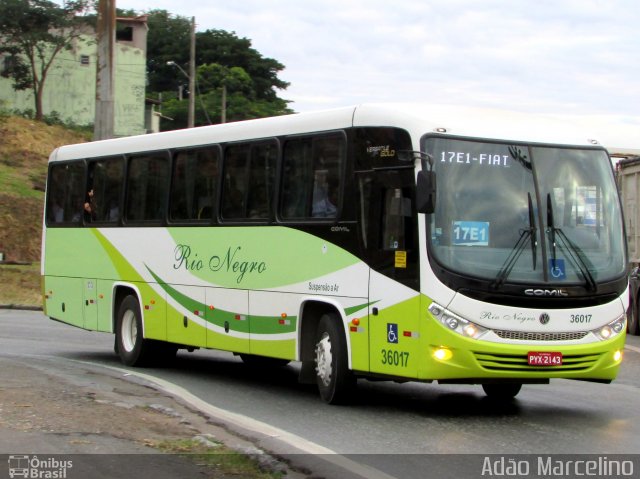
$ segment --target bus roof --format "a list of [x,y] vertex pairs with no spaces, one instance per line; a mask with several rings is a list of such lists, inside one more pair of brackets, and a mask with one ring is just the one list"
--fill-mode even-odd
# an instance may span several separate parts
[[592,146],[600,144],[572,125],[562,122],[550,116],[538,116],[508,111],[423,104],[376,104],[372,103],[336,109],[295,114],[186,129],[64,146],[57,148],[50,156],[49,161],[58,161],[178,148],[219,143],[334,130],[357,126],[391,126],[405,129],[415,138],[430,132],[437,132],[452,136],[549,144],[557,144],[579,146]]
[[354,125],[371,125],[389,123],[406,129],[413,135],[421,136],[430,132],[442,133],[453,136],[545,144],[555,144],[577,146],[592,146],[600,144],[577,126],[549,115],[538,115],[504,110],[475,108],[445,105],[417,104],[399,106],[392,104],[363,104],[356,109]]

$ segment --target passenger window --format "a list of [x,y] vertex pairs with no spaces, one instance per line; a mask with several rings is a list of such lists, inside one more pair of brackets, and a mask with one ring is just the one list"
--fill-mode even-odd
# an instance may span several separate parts
[[242,219],[245,215],[245,198],[247,190],[247,180],[249,163],[250,147],[245,145],[240,146],[232,146],[226,149],[224,163],[225,172],[224,179],[221,214],[224,219]]
[[47,187],[48,192],[47,213],[47,220],[50,225],[69,223],[77,224],[82,221],[85,195],[86,170],[84,160],[80,162],[54,165],[51,167]]
[[224,176],[222,196],[221,214],[223,219],[255,219],[268,220],[271,215],[271,204],[273,196],[277,147],[275,142],[234,145],[228,147],[225,152],[224,167]]
[[219,152],[217,147],[213,147],[178,152],[175,156],[170,199],[170,218],[177,221],[186,220],[208,220],[212,218],[214,203],[217,196],[217,191],[219,164]]
[[134,157],[130,159],[127,180],[126,220],[131,221],[161,221],[164,217],[164,210],[167,198],[169,178],[169,162],[167,156],[163,154],[157,154],[146,156]]
[[124,162],[122,158],[110,158],[95,161],[90,164],[89,184],[88,188],[93,194],[89,203],[90,211],[85,211],[85,220],[108,223],[115,223],[119,221],[120,217],[120,205],[123,183]]
[[252,149],[251,165],[249,173],[249,187],[247,197],[247,217],[251,219],[259,219],[266,220],[270,218],[272,209],[273,193],[275,190],[275,168],[277,156],[277,148],[275,143],[269,143],[267,144],[255,145]]
[[341,174],[345,153],[345,142],[342,134],[322,137],[294,139],[289,141],[285,144],[283,157],[283,181],[281,215],[283,219],[304,219],[337,218],[341,185]]

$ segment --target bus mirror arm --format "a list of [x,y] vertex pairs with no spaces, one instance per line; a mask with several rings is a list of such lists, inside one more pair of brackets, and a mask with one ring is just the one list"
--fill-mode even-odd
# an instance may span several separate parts
[[423,171],[418,172],[417,181],[416,202],[417,212],[425,214],[431,214],[435,211],[436,191],[436,179],[435,172],[431,171]]

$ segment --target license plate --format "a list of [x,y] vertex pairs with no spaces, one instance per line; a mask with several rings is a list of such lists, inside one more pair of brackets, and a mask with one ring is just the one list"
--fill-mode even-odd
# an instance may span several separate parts
[[557,366],[562,365],[562,352],[528,352],[528,364],[532,366]]

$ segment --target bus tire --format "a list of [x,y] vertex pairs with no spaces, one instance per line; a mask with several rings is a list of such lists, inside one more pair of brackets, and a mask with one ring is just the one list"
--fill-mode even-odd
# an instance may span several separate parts
[[627,332],[631,335],[640,335],[640,327],[638,319],[638,298],[630,298],[630,303],[627,312]]
[[321,398],[328,404],[340,404],[348,401],[356,382],[353,374],[348,368],[347,348],[344,333],[339,327],[339,319],[335,313],[321,315],[316,334],[315,353],[316,381]]
[[142,319],[139,304],[137,298],[132,295],[127,295],[121,303],[118,312],[116,324],[116,346],[117,352],[122,362],[128,366],[142,366],[150,364],[153,360],[155,345],[151,340],[144,339],[143,334]]
[[485,393],[489,398],[499,400],[510,400],[516,397],[521,390],[522,384],[518,383],[488,383],[486,384],[482,384],[483,389]]

